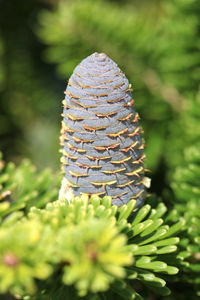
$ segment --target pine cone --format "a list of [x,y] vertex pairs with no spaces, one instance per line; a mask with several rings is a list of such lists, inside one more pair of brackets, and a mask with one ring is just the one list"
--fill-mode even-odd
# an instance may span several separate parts
[[61,193],[64,198],[66,188],[72,188],[74,196],[77,196],[84,193],[91,195],[107,195],[112,197],[113,204],[118,205],[122,205],[132,199],[137,200],[137,206],[141,206],[145,193],[145,182],[143,161],[144,157],[143,151],[144,147],[143,141],[141,135],[141,129],[138,122],[139,117],[133,108],[134,101],[132,97],[131,89],[127,78],[113,61],[103,53],[94,53],[82,61],[75,69],[69,80],[65,94],[64,107],[61,135],[62,155],[62,160],[65,177]]

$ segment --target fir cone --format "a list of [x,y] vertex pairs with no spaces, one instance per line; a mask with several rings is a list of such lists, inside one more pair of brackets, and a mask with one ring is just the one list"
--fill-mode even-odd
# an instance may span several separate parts
[[115,63],[103,53],[94,53],[82,61],[75,69],[69,80],[65,95],[63,117],[61,134],[62,158],[63,169],[65,175],[61,189],[60,198],[66,198],[66,191],[71,189],[75,196],[86,194],[92,195],[96,194],[102,196],[107,195],[112,197],[113,204],[118,205],[122,205],[132,199],[137,200],[137,206],[141,206],[145,193],[145,186],[144,167],[143,163],[144,155],[143,151],[144,147],[143,141],[141,135],[141,129],[138,122],[139,118],[133,107],[134,102],[128,80]]

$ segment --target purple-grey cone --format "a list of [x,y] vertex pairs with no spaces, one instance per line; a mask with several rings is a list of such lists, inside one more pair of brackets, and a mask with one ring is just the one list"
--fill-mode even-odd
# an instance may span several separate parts
[[145,187],[144,166],[143,162],[144,156],[144,144],[141,135],[141,128],[138,121],[139,117],[133,106],[134,102],[129,83],[127,79],[115,62],[103,53],[94,53],[82,61],[75,69],[69,80],[65,95],[62,127],[61,134],[62,156],[63,169],[65,176],[64,181],[67,186],[72,189],[75,196],[86,194],[92,195],[96,194],[102,196],[107,195],[112,197],[112,203],[116,205],[121,205],[133,199],[137,201],[137,206],[141,206],[145,195]]

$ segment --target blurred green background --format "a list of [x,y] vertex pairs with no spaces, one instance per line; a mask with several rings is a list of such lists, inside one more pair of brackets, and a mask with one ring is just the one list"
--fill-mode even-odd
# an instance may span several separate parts
[[[147,158],[146,167],[151,170],[149,175],[152,179],[151,192],[158,194],[168,206],[174,206],[179,213],[171,216],[176,221],[184,214],[187,221],[188,231],[192,244],[190,252],[199,254],[199,220],[200,132],[200,93],[199,89],[200,69],[200,9],[199,0],[27,0],[0,0],[0,148],[6,161],[12,160],[18,164],[24,157],[30,158],[39,170],[49,166],[56,171],[60,169],[59,136],[61,122],[62,102],[67,81],[75,66],[83,59],[94,52],[104,52],[114,60],[125,73],[133,87],[134,97],[144,131]],[[190,285],[175,282],[175,296],[166,300],[188,298],[193,299]],[[192,266],[186,281],[199,286],[199,257],[198,265]],[[183,246],[187,248],[187,240],[183,239]],[[49,190],[46,199],[53,193]]]
[[189,143],[192,132],[200,128],[193,127],[188,117],[188,111],[195,110],[195,101],[199,101],[198,89],[200,69],[200,59],[199,55],[200,41],[200,22],[199,18],[200,8],[198,1],[194,0],[64,0],[36,0],[22,1],[0,0],[0,7],[0,149],[3,153],[6,160],[12,160],[18,163],[24,157],[30,158],[39,169],[49,166],[56,170],[59,169],[59,136],[62,108],[61,102],[64,97],[63,93],[68,79],[74,68],[81,60],[94,52],[104,52],[114,60],[125,73],[133,86],[136,108],[140,115],[146,143],[147,168],[151,169],[153,179],[152,190],[161,195],[164,186],[168,185],[170,176],[174,170],[183,160],[183,145]]

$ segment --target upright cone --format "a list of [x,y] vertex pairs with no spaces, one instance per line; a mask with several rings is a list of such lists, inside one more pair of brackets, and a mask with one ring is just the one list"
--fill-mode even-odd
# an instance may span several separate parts
[[144,147],[139,124],[139,117],[133,108],[134,102],[128,80],[115,63],[103,53],[94,53],[82,61],[75,69],[69,81],[65,94],[63,117],[61,134],[62,156],[63,171],[65,175],[60,192],[60,198],[67,198],[67,191],[70,189],[75,196],[86,194],[92,195],[96,194],[102,196],[107,195],[112,197],[113,204],[117,205],[121,205],[133,199],[137,200],[137,206],[141,206],[145,193],[145,182],[143,161],[144,157],[143,151]]

